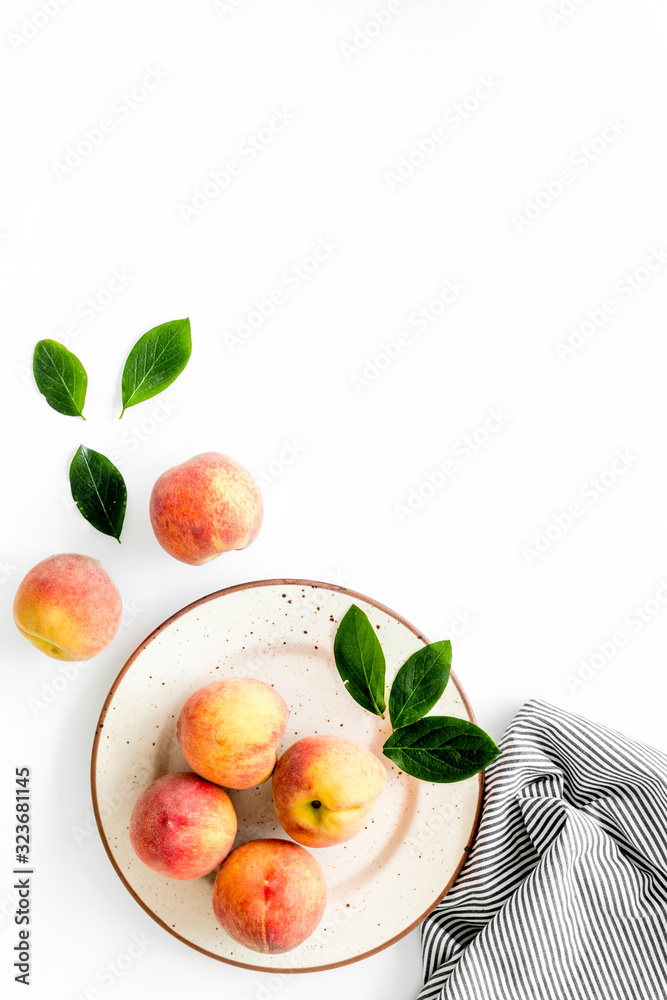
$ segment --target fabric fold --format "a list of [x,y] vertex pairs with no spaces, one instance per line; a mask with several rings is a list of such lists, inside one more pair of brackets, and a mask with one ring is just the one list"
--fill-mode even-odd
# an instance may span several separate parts
[[540,701],[530,701],[520,710],[501,741],[502,753],[487,772],[485,802],[478,834],[467,864],[453,889],[422,925],[424,985],[418,1000],[667,1000],[667,756],[607,728]]

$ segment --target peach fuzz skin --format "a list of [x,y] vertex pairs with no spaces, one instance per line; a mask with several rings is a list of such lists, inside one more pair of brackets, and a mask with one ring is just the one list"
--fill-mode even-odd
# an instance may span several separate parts
[[130,825],[130,838],[133,849],[140,860],[155,872],[168,878],[183,880],[197,879],[213,871],[230,852],[237,830],[236,814],[230,799],[224,790],[191,773],[180,772],[166,775],[153,782],[140,796],[133,810]]
[[187,763],[195,772],[208,780],[232,789],[250,788],[265,782],[272,775],[277,759],[277,749],[283,737],[290,712],[283,698],[264,682],[253,678],[225,678],[200,688],[185,703],[177,720],[177,738]]
[[74,554],[59,554],[45,559],[30,570],[19,586],[14,599],[13,613],[17,628],[38,650],[55,659],[65,661],[82,661],[95,657],[109,645],[119,630],[122,613],[122,599],[112,580],[97,560],[86,556]]
[[213,909],[217,920],[233,939],[252,951],[274,954],[291,951],[309,937],[321,921],[326,905],[326,885],[320,865],[303,847],[280,839],[250,841],[238,847],[224,860],[216,879],[213,896]]
[[155,483],[150,497],[150,519],[157,540],[167,553],[179,560],[192,565],[203,565],[226,551],[246,548],[257,536],[263,520],[263,501],[256,483],[248,471],[231,457],[208,451],[164,472]]
[[319,735],[305,738],[292,745],[279,759],[273,775],[273,798],[276,815],[285,832],[299,843],[312,848],[328,847],[350,840],[363,829],[386,782],[386,771],[380,760],[368,750],[350,741],[337,736]]

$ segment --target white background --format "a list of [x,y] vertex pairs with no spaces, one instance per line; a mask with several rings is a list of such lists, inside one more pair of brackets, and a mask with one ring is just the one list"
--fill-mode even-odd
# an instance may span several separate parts
[[[231,998],[414,998],[421,984],[418,934],[359,965],[268,985],[268,977],[220,965],[186,948],[153,924],[122,887],[92,829],[88,769],[96,718],[113,678],[138,643],[172,612],[204,594],[242,581],[282,576],[334,580],[388,604],[434,639],[455,631],[454,665],[482,725],[498,738],[522,702],[538,695],[666,749],[664,713],[667,445],[665,375],[665,130],[665,6],[658,0],[581,0],[558,22],[556,0],[403,1],[387,26],[366,44],[355,29],[385,4],[239,1],[233,11],[211,2],[71,0],[25,41],[39,6],[27,0],[4,0],[0,24],[3,150],[0,191],[3,507],[0,548],[3,658],[0,877],[0,981],[12,991],[12,842],[13,767],[28,764],[34,769],[34,998],[178,996],[188,991]],[[206,449],[229,453],[263,478],[267,519],[255,545],[197,569],[171,560],[154,541],[146,511],[152,483],[165,469]],[[117,641],[53,697],[61,666],[28,646],[11,624],[11,601],[20,579],[37,561],[62,550],[99,557],[122,592],[127,609]],[[150,326],[189,314],[195,344],[189,368],[162,397],[135,407],[118,423],[120,371],[131,346]],[[68,503],[67,463],[81,442],[116,458],[130,496],[122,545],[95,532]],[[47,336],[67,343],[89,370],[87,423],[50,411],[29,375],[34,343]],[[187,223],[182,206],[233,157],[244,163],[240,174]],[[298,290],[288,289],[283,274],[310,254],[321,237],[339,245]],[[438,126],[444,139],[406,181],[390,183],[386,175]],[[275,108],[294,118],[250,163],[238,149],[271,120]],[[57,165],[106,116],[114,130],[75,167],[57,176]],[[239,321],[277,288],[286,298],[246,340],[232,342]],[[557,348],[610,298],[617,309],[564,359]],[[99,971],[123,955],[135,933],[152,943],[111,986]],[[129,114],[116,109],[151,67],[167,77]],[[417,490],[449,458],[456,471],[419,506]],[[466,286],[456,302],[434,318],[447,278]],[[115,270],[132,277],[114,297],[104,293]],[[575,502],[581,514],[563,531],[553,522]],[[490,408],[504,413],[499,431],[482,430]],[[421,331],[409,319],[422,306],[434,320]],[[473,97],[481,76],[493,82],[487,100]],[[572,181],[560,191],[553,181],[565,169]],[[482,444],[469,453],[462,441],[471,433]],[[627,642],[615,652],[609,641],[621,630]],[[99,311],[88,321],[85,300],[92,296]],[[618,450],[630,457],[609,473]],[[520,220],[539,193],[531,222]]]

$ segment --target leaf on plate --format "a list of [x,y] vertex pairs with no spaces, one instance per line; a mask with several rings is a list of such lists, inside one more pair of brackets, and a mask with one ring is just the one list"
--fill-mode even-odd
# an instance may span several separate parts
[[64,415],[83,417],[83,411],[87,387],[87,374],[80,360],[57,341],[46,339],[38,342],[35,347],[33,359],[33,373],[38,389],[52,408]]
[[124,366],[122,378],[122,398],[123,408],[121,418],[127,408],[150,398],[167,388],[181,373],[188,363],[192,348],[190,319],[184,319],[165,323],[150,330],[139,339],[130,352]]
[[385,696],[385,658],[376,632],[365,613],[357,606],[353,604],[342,619],[336,633],[334,644],[334,656],[338,671],[350,694],[356,702],[368,711],[383,718],[386,707]]
[[397,673],[392,685],[389,700],[389,714],[394,729],[414,723],[427,714],[435,705],[443,694],[449,680],[452,653],[450,640],[433,643],[423,647],[409,657]]
[[72,496],[81,514],[98,531],[116,538],[119,542],[126,511],[127,494],[125,482],[122,475],[112,462],[103,455],[81,445],[72,460],[69,473]]
[[458,718],[442,716],[430,716],[394,731],[383,746],[383,753],[403,771],[425,781],[445,783],[460,781],[473,776],[488,766],[501,752],[491,737],[473,723]]

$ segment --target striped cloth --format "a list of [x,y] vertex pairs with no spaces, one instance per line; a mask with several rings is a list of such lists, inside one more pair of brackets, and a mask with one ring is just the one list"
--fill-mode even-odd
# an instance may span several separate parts
[[424,923],[422,933],[425,985],[418,1000],[666,1000],[667,996],[667,756],[611,730],[540,701],[531,701],[520,710],[501,742],[503,753],[488,770],[484,809],[478,835],[467,866],[449,894]]

